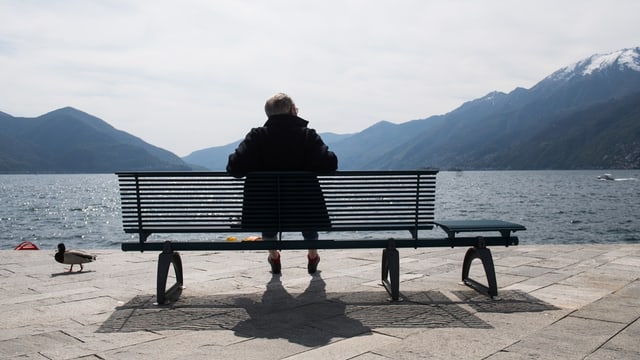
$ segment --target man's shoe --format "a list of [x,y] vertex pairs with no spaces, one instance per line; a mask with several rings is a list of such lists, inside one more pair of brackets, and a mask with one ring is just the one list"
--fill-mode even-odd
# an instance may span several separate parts
[[317,271],[317,267],[320,260],[320,256],[318,255],[314,258],[313,259],[308,256],[310,255],[307,255],[308,259],[308,273],[311,274],[315,273]]
[[271,270],[272,274],[280,274],[281,272],[281,264],[280,257],[279,255],[277,259],[272,259],[270,255],[268,258],[268,261],[271,266]]

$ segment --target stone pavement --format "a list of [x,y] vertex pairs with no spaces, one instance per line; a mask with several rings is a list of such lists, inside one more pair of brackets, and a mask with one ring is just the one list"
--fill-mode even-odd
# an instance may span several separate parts
[[[27,251],[0,250],[0,359],[353,359],[362,360],[395,359],[640,359],[640,244],[520,246],[505,248],[492,248],[501,298],[492,300],[459,283],[465,248],[401,249],[401,301],[392,303],[379,283],[381,250],[322,250],[321,272],[312,276],[306,273],[305,252],[283,251],[283,274],[275,277],[269,273],[265,252],[182,252],[186,284],[178,300],[162,307],[154,304],[157,253],[125,253],[118,250],[99,250],[97,262],[86,265],[83,273],[66,273],[64,266],[53,261],[53,250]],[[471,273],[480,280],[480,264],[475,261]]]

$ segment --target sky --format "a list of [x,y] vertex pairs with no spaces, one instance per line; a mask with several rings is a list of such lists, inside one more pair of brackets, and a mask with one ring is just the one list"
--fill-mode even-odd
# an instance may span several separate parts
[[399,123],[446,113],[469,101],[494,91],[509,92],[518,87],[529,88],[553,72],[592,55],[640,46],[640,0],[524,0],[444,1],[416,0],[309,1],[277,0],[261,1],[223,0],[0,0],[0,111],[19,117],[35,117],[68,105],[95,116],[154,145],[184,157],[194,151],[227,144],[242,139],[249,130],[265,123],[264,102],[273,94],[284,91],[294,99],[301,115],[319,132],[355,133],[383,120]]

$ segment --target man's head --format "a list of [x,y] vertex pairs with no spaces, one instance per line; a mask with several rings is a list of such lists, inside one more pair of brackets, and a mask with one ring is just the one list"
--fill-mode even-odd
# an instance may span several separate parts
[[265,111],[267,116],[282,114],[288,114],[297,115],[297,109],[292,99],[287,95],[283,93],[278,93],[273,96],[266,101],[265,106]]

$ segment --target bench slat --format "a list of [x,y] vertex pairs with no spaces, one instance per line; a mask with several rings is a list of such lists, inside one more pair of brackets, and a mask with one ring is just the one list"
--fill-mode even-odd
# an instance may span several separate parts
[[[144,234],[145,238],[152,232],[256,232],[257,228],[282,232],[307,230],[314,226],[318,230],[333,231],[376,230],[427,230],[433,228],[435,195],[435,170],[418,170],[414,171],[353,171],[316,175],[317,181],[320,185],[331,225],[309,219],[309,215],[317,210],[317,190],[309,180],[310,173],[263,173],[257,177],[252,177],[251,196],[255,201],[252,205],[252,227],[244,226],[242,221],[246,179],[239,179],[222,172],[162,172],[118,173],[123,217],[123,226],[126,232]],[[282,209],[295,208],[295,213],[287,212],[285,220],[274,220],[273,202],[276,197],[273,192],[273,178],[277,176],[278,192],[295,194],[280,200]]]

